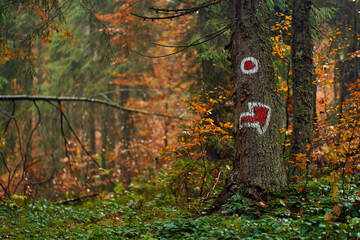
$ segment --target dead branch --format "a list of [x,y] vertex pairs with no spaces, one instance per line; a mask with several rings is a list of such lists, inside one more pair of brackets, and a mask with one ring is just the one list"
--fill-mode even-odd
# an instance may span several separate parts
[[57,205],[64,204],[68,204],[74,202],[80,201],[84,199],[91,198],[95,197],[99,195],[99,193],[95,193],[95,194],[88,195],[80,197],[69,199],[63,200],[56,203]]
[[185,120],[181,117],[177,116],[170,116],[170,115],[153,112],[149,112],[147,111],[129,108],[120,105],[114,102],[107,101],[93,98],[83,97],[66,97],[46,96],[42,96],[22,95],[2,95],[4,96],[0,96],[0,101],[38,101],[53,102],[51,101],[60,102],[83,102],[100,104],[131,113],[137,113],[141,114],[157,116],[161,117],[172,118],[183,120]]

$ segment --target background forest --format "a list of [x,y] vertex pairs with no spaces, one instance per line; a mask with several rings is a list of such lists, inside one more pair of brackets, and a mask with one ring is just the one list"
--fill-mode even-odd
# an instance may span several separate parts
[[360,56],[359,0],[328,1],[322,0],[311,1],[311,38],[313,46],[313,63],[312,80],[314,125],[313,138],[306,146],[306,153],[293,154],[291,148],[294,117],[293,85],[292,26],[292,0],[266,0],[270,16],[269,24],[278,109],[282,152],[289,185],[282,191],[262,193],[256,200],[240,191],[233,195],[220,210],[210,216],[210,210],[231,175],[236,146],[234,139],[235,103],[229,50],[232,22],[230,1],[160,0],[155,1],[121,0],[87,0],[65,1],[1,0],[0,5],[0,219],[0,237],[6,238],[147,239],[285,239],[360,239],[360,188],[359,184],[360,122],[359,104],[360,94],[359,60]]

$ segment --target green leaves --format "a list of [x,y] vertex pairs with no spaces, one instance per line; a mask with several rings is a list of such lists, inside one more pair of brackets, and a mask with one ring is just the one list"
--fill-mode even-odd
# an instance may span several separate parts
[[[117,196],[108,195],[106,200],[99,199],[87,202],[80,205],[55,205],[46,201],[24,204],[18,204],[14,207],[16,201],[21,200],[22,196],[15,196],[13,200],[8,200],[10,204],[0,203],[0,238],[67,239],[209,239],[324,239],[355,239],[360,237],[360,213],[359,208],[360,198],[356,195],[360,189],[356,184],[350,187],[346,198],[339,199],[335,202],[332,195],[333,189],[327,178],[309,181],[309,194],[290,189],[281,194],[263,195],[260,202],[255,202],[243,197],[239,194],[234,195],[223,208],[221,213],[207,216],[200,216],[197,211],[191,212],[174,206],[174,200],[171,195],[160,194],[147,199],[134,191],[124,190],[122,184],[116,187]],[[338,206],[341,214],[337,214],[333,206]],[[343,179],[336,180],[340,185]]]

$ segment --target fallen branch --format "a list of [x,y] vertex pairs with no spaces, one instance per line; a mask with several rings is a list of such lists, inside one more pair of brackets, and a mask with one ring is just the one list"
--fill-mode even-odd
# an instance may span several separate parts
[[129,112],[143,114],[148,115],[152,115],[161,117],[174,118],[182,120],[184,120],[183,118],[176,116],[172,116],[164,114],[154,112],[150,112],[142,110],[134,109],[125,107],[120,105],[116,103],[98,99],[85,97],[67,97],[45,96],[40,96],[20,95],[2,95],[4,96],[0,96],[0,101],[42,101],[49,102],[53,101],[60,102],[84,102],[100,104],[107,106],[124,111]]
[[74,202],[80,201],[88,198],[92,198],[97,196],[100,194],[98,193],[94,193],[96,194],[87,195],[80,197],[69,199],[63,200],[56,203],[56,205],[64,204],[68,204]]

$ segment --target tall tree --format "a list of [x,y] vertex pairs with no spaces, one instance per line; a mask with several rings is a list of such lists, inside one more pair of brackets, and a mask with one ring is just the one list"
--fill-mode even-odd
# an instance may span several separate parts
[[[293,10],[292,25],[293,29],[292,38],[292,70],[293,92],[293,129],[290,154],[290,158],[291,162],[303,161],[302,157],[308,156],[310,152],[310,145],[312,144],[314,116],[314,106],[313,91],[314,87],[313,82],[313,44],[311,34],[312,25],[310,19],[312,0],[293,0]],[[293,167],[290,172],[290,175],[295,174],[297,169]]]
[[252,1],[232,0],[231,5],[231,19],[235,19],[231,25],[232,34],[230,47],[232,79],[235,89],[235,157],[232,172],[226,185],[215,204],[221,204],[235,191],[234,186],[243,186],[249,190],[250,195],[256,199],[260,192],[268,190],[276,190],[284,187],[287,183],[286,173],[281,148],[279,129],[279,111],[276,100],[274,74],[271,56],[272,48],[269,39],[269,28],[268,23],[269,15],[265,0]]
[[[333,20],[341,33],[337,39],[338,45],[338,49],[342,49],[342,51],[339,51],[338,61],[336,67],[336,79],[339,83],[340,87],[340,102],[342,102],[349,98],[351,94],[349,90],[348,90],[351,83],[354,83],[359,77],[359,67],[360,61],[358,57],[353,58],[349,56],[359,50],[359,33],[360,29],[359,24],[360,18],[359,13],[360,5],[359,1],[343,1],[339,2],[335,2],[334,5],[338,10],[339,14],[338,13],[338,18]],[[340,115],[343,112],[342,105],[340,105]]]

